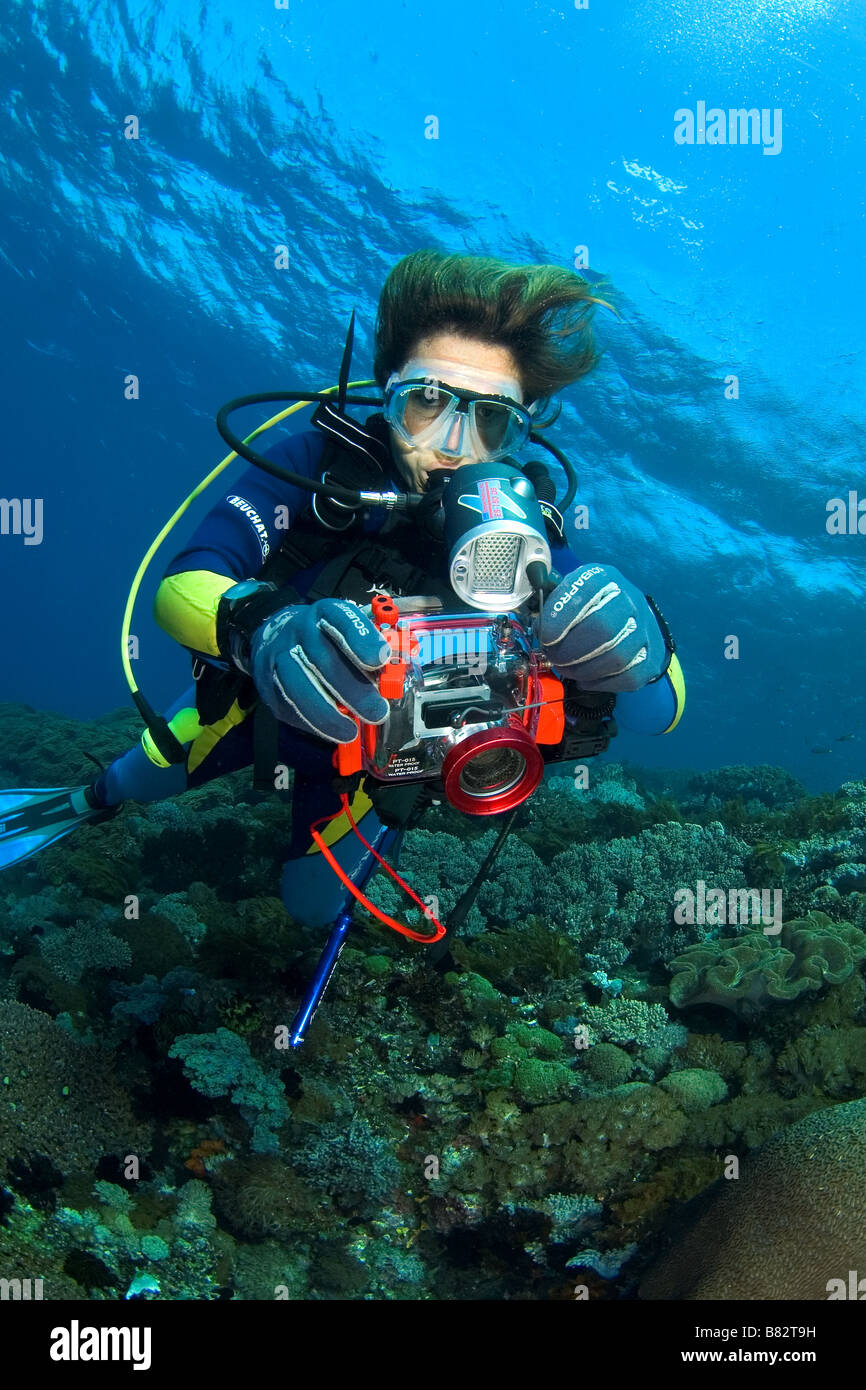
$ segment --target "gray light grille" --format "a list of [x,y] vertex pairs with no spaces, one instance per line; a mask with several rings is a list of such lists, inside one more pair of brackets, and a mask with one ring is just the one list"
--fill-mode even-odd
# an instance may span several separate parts
[[476,591],[498,594],[510,594],[514,590],[517,564],[520,552],[520,536],[508,533],[481,537],[475,542],[473,560],[473,586]]

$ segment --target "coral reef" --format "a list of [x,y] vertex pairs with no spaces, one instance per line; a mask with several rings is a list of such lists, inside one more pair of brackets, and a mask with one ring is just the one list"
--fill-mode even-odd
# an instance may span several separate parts
[[732,765],[712,772],[698,774],[690,780],[688,789],[691,799],[713,800],[715,806],[738,799],[747,802],[755,802],[766,808],[788,807],[805,796],[805,790],[800,782],[784,769],[768,765]]
[[62,1174],[92,1167],[106,1155],[145,1152],[150,1146],[148,1126],[134,1114],[127,1092],[116,1073],[114,1057],[102,1049],[79,1042],[56,1020],[20,1002],[0,999],[0,1179],[8,1174],[9,1166],[17,1160],[31,1161],[37,1155],[45,1158]]
[[[135,806],[4,873],[0,895],[0,1263],[3,1273],[43,1269],[49,1299],[570,1299],[576,1280],[596,1299],[631,1298],[662,1250],[680,1203],[711,1194],[726,1155],[785,1152],[773,1171],[799,1193],[798,1154],[811,1135],[830,1156],[847,1146],[849,1187],[863,1204],[860,1121],[830,1121],[866,1089],[866,785],[848,781],[833,796],[810,797],[784,769],[736,767],[695,775],[601,763],[584,790],[563,776],[547,778],[527,806],[439,970],[423,946],[401,941],[360,910],[326,997],[300,1053],[277,1047],[322,944],[293,921],[275,894],[291,820],[284,800],[256,798],[243,772],[161,805]],[[51,759],[57,780],[84,781],[83,749],[108,757],[126,743],[133,723],[125,713],[87,726],[11,706],[0,710],[5,781],[36,785]],[[400,870],[445,918],[479,868],[496,832],[441,805],[404,839]],[[782,889],[783,930],[770,936],[749,922],[678,921],[674,893],[702,882],[722,890]],[[371,896],[402,918],[405,900],[381,874]],[[720,1259],[732,1289],[755,1289],[734,1265],[734,1239]],[[848,1254],[833,1214],[826,1221],[834,1259]],[[745,1230],[761,1219],[743,1194]],[[683,1296],[712,1297],[705,1282]]]
[[613,839],[605,843],[575,844],[554,859],[548,874],[542,877],[538,903],[546,914],[585,946],[610,938],[630,943],[643,960],[666,959],[691,941],[701,938],[702,932],[675,925],[671,884],[694,884],[701,878],[724,890],[745,887],[744,865],[748,850],[743,842],[728,834],[721,824],[713,822],[706,826],[673,823],[644,830],[632,839]]

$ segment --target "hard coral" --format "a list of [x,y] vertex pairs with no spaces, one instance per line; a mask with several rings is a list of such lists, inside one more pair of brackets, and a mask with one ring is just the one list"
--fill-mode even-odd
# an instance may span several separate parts
[[127,969],[131,963],[132,957],[128,943],[112,934],[104,923],[80,920],[74,926],[52,929],[41,940],[42,955],[49,966],[60,979],[71,984],[77,984],[86,972]]
[[149,1147],[148,1130],[134,1117],[127,1097],[116,1078],[111,1057],[98,1048],[82,1044],[51,1017],[22,1003],[0,1000],[0,1072],[5,1083],[0,1087],[0,1178],[6,1173],[9,1161],[16,1156],[45,1155],[63,1174],[92,1170],[103,1154],[145,1153]]
[[724,890],[745,887],[743,865],[748,853],[748,846],[715,822],[706,826],[674,823],[653,826],[633,838],[621,838],[602,843],[577,844],[555,857],[547,873],[537,881],[534,909],[586,946],[614,939],[631,942],[634,937],[640,953],[648,959],[665,958],[701,933],[675,924],[671,885],[694,883],[701,878]]
[[663,1007],[658,1004],[648,1004],[640,999],[616,998],[604,1005],[585,1005],[580,1016],[580,1021],[605,1040],[616,1043],[637,1042],[644,1046],[656,1047],[668,1045],[671,1050],[684,1041],[672,1025]]
[[825,1300],[834,1288],[830,1281],[848,1281],[849,1270],[866,1271],[866,1227],[862,1221],[866,1175],[866,1099],[814,1112],[781,1132],[747,1162],[738,1181],[721,1182],[707,1208],[684,1237],[660,1261],[640,1287],[644,1299],[715,1300]]
[[365,1119],[355,1116],[348,1125],[329,1122],[316,1127],[293,1153],[293,1167],[305,1176],[311,1186],[331,1193],[335,1202],[350,1214],[372,1215],[400,1180],[400,1166],[394,1152],[395,1146],[383,1135],[376,1133]]

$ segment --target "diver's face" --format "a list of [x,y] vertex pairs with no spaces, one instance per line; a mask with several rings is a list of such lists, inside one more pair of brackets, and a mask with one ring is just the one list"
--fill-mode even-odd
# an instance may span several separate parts
[[[519,402],[523,400],[518,365],[513,355],[507,348],[482,342],[459,334],[442,332],[418,339],[410,354],[410,359],[424,361],[424,374],[463,389],[510,396]],[[451,470],[480,460],[470,455],[453,457],[431,448],[417,447],[408,442],[392,427],[390,433],[392,453],[402,476],[414,492],[425,492],[430,477],[445,469]],[[417,423],[420,431],[428,421],[421,419]],[[485,373],[486,380],[476,373]],[[415,425],[407,419],[410,429]]]

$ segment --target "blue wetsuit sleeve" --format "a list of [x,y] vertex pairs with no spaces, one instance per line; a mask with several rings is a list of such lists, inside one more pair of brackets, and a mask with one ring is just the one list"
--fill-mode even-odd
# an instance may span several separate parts
[[[226,492],[195,530],[187,543],[166,568],[164,576],[202,570],[231,576],[238,580],[256,577],[272,549],[278,547],[283,536],[311,500],[311,494],[252,465]],[[319,432],[306,431],[286,438],[262,452],[266,458],[282,467],[307,477],[317,477],[325,441]]]
[[[154,613],[159,626],[189,651],[206,659],[221,658],[217,638],[217,613],[222,596],[235,581],[258,578],[265,562],[307,506],[312,494],[255,466],[243,473],[234,487],[227,490],[166,569],[154,601]],[[310,478],[319,472],[325,441],[318,432],[305,432],[281,440],[264,451],[265,456],[280,467]]]
[[652,736],[670,732],[680,720],[685,704],[685,691],[682,673],[678,658],[674,654],[667,672],[658,680],[636,691],[620,693],[617,697],[615,719],[622,728]]

